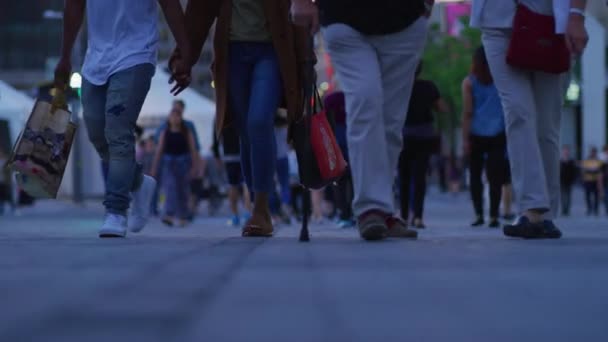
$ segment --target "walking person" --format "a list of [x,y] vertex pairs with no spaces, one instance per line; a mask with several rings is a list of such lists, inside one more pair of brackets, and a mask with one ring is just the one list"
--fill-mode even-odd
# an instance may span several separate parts
[[599,157],[597,147],[592,147],[589,156],[581,162],[581,173],[583,185],[585,192],[585,196],[587,208],[587,215],[593,215],[597,216],[599,213],[599,200],[603,192],[602,189],[603,182],[602,181],[602,168],[603,164]]
[[[148,219],[150,203],[156,182],[152,177],[142,175],[141,167],[135,162],[135,123],[147,94],[155,68],[158,43],[158,21],[157,0],[65,0],[63,42],[60,60],[55,70],[55,87],[65,89],[71,73],[71,52],[86,13],[87,21],[88,47],[82,70],[83,77],[82,96],[85,122],[89,137],[103,161],[109,163],[104,204],[106,209],[105,219],[99,231],[99,237],[125,237],[128,226],[134,233],[143,229]],[[179,47],[186,50],[182,53],[189,55],[190,51],[183,19],[183,13],[179,2],[170,0],[158,0]],[[181,86],[186,86],[189,82],[191,66],[181,63],[175,66],[176,81]],[[128,221],[126,216],[132,197],[133,201]]]
[[513,201],[513,193],[512,180],[508,152],[505,145],[505,162],[503,168],[503,176],[502,197],[503,215],[503,219],[510,221],[515,219],[516,215],[514,214],[512,209]]
[[274,204],[274,214],[278,220],[285,224],[290,225],[291,223],[289,206],[291,202],[291,190],[288,155],[290,147],[288,143],[288,122],[285,115],[278,115],[275,119],[275,126],[274,130],[277,149],[276,171],[276,175],[279,191],[278,196],[276,190],[271,193]]
[[407,1],[379,0],[371,2],[364,0],[292,0],[292,19],[298,24],[316,31],[320,20],[323,37],[341,88],[345,94],[346,104],[349,156],[355,193],[353,207],[361,237],[366,240],[378,240],[391,236],[395,237],[416,238],[418,232],[408,229],[407,223],[394,215],[396,211],[393,185],[402,145],[402,131],[406,116],[404,109],[408,106],[416,69],[424,46],[427,30],[427,19],[432,1],[414,0]]
[[[345,94],[341,91],[335,91],[324,97],[324,106],[329,116],[334,118],[335,123],[334,128],[334,133],[338,144],[345,159],[348,161],[349,155],[347,140],[347,129],[345,103]],[[354,220],[352,207],[354,192],[352,178],[352,173],[349,166],[343,176],[338,180],[337,184],[334,188],[336,206],[339,212],[339,217],[338,226],[342,228],[351,228],[357,224]]]
[[[192,161],[197,170],[190,181],[188,198],[189,196],[189,209],[188,220],[192,222],[199,201],[201,188],[203,183],[201,175],[203,170],[203,160],[199,153],[200,151],[200,142],[197,130],[193,122],[184,118],[186,106],[186,102],[180,99],[173,100],[171,111],[178,113],[185,126],[193,136],[197,153],[196,159]],[[168,121],[159,126],[155,135],[156,141],[158,142],[162,133],[167,129]],[[162,182],[162,170],[157,170],[157,176]],[[157,192],[154,197],[157,198]],[[158,188],[162,187],[161,184]]]
[[6,168],[5,170],[5,165],[8,161],[8,157],[1,146],[0,149],[0,216],[4,215],[6,210],[5,205],[7,203],[11,204],[10,186],[11,174]]
[[190,191],[189,181],[196,171],[196,167],[195,163],[198,155],[196,149],[193,134],[186,126],[181,115],[178,110],[173,110],[169,116],[166,128],[161,135],[152,168],[154,177],[159,165],[162,170],[162,187],[165,198],[165,205],[163,213],[162,222],[170,226],[175,224],[174,219],[177,218],[179,226],[185,226],[189,219],[189,189]]
[[[301,116],[303,109],[302,81],[300,77],[301,65],[312,56],[312,51],[306,49],[309,39],[305,30],[297,28],[289,21],[289,0],[189,0],[186,11],[186,19],[194,56],[186,61],[191,65],[196,62],[212,25],[216,20],[215,33],[215,57],[212,68],[216,88],[217,108],[216,124],[219,133],[224,126],[236,124],[239,130],[241,146],[241,161],[244,177],[254,201],[252,216],[244,225],[243,236],[272,236],[274,231],[269,205],[269,194],[273,190],[276,165],[276,144],[274,132],[274,118],[279,106],[284,102],[288,113],[288,121],[292,122]],[[180,51],[176,51],[171,62],[183,60]]]
[[608,215],[608,145],[604,145],[601,153],[600,151],[599,158],[602,163],[602,193],[600,193],[601,198],[602,198],[605,209],[606,215]]
[[214,131],[214,143],[212,149],[217,164],[222,165],[226,172],[228,183],[228,198],[231,214],[230,225],[235,227],[240,226],[242,218],[239,209],[239,203],[242,199],[242,204],[246,211],[243,216],[245,220],[249,219],[251,209],[251,205],[248,192],[244,185],[241,165],[239,135],[237,128],[233,125],[224,128],[221,138]]
[[[562,86],[562,75],[520,69],[507,64],[506,57],[512,33],[513,21],[517,2],[510,1],[473,0],[472,7],[471,26],[482,28],[482,40],[493,77],[500,96],[505,114],[507,141],[510,159],[514,189],[521,215],[517,221],[504,227],[504,232],[506,236],[525,238],[559,238],[562,234],[552,221],[559,210],[560,183],[559,178],[559,143],[563,93]],[[520,0],[518,5],[525,6],[533,12],[566,19],[565,22],[555,27],[557,33],[564,33],[566,42],[573,55],[580,55],[585,48],[588,38],[584,23],[585,0],[571,0],[567,2],[552,0]]]
[[449,113],[449,109],[443,100],[437,87],[432,81],[419,79],[422,68],[422,62],[420,62],[416,71],[416,77],[413,87],[405,124],[403,130],[404,143],[399,162],[400,195],[401,201],[401,216],[404,221],[408,222],[410,207],[413,211],[413,227],[421,229],[426,227],[423,220],[424,204],[427,187],[427,180],[430,158],[435,151],[438,140],[438,136],[435,130],[433,112]]
[[500,98],[489,69],[483,46],[479,48],[474,52],[471,74],[465,78],[462,84],[463,108],[463,117],[462,132],[464,151],[464,155],[469,157],[471,196],[476,216],[475,221],[470,225],[476,227],[485,224],[483,205],[483,197],[484,189],[482,175],[484,170],[489,183],[490,205],[490,218],[489,227],[494,228],[500,227],[499,214],[504,174],[506,142],[504,116]]
[[560,175],[561,197],[561,206],[562,210],[561,212],[563,216],[569,216],[571,209],[571,200],[572,188],[577,178],[578,170],[576,161],[571,157],[570,146],[563,146],[562,150],[562,154],[560,162]]

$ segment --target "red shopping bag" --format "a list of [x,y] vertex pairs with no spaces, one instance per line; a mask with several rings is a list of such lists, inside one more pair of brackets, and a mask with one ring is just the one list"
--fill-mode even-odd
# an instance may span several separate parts
[[311,119],[311,125],[310,136],[312,148],[314,153],[321,178],[325,181],[330,182],[336,181],[345,173],[347,166],[345,159],[338,144],[332,128],[327,118],[326,111],[322,111],[313,115]]

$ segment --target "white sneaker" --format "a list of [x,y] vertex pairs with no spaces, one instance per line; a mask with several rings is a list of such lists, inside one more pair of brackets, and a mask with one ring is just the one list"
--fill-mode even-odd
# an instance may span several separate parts
[[137,191],[132,193],[132,200],[130,213],[128,221],[128,226],[131,232],[139,232],[144,229],[148,221],[151,203],[157,184],[156,180],[150,176],[144,175],[142,183],[140,187]]
[[106,214],[106,216],[103,224],[99,231],[99,238],[125,238],[127,231],[127,217],[122,215],[112,214]]

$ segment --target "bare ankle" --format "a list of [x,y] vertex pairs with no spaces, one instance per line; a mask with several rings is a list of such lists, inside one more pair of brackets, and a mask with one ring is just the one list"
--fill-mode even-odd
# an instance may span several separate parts
[[523,215],[531,221],[529,222],[535,223],[539,223],[543,221],[543,214],[540,210],[533,209],[525,211]]

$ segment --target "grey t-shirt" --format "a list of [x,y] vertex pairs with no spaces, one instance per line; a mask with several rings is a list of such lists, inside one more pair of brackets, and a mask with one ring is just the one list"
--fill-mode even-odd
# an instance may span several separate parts
[[267,27],[267,22],[263,5],[263,0],[232,0],[232,15],[230,33],[230,41],[253,42],[268,42],[272,40],[271,35]]

